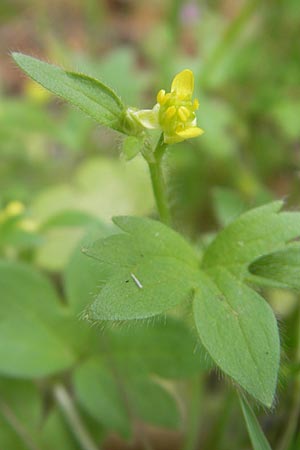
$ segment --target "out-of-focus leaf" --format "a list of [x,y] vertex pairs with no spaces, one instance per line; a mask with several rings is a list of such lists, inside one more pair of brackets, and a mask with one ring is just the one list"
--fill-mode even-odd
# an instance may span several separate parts
[[66,210],[60,212],[53,216],[47,221],[43,225],[43,229],[46,229],[56,227],[81,226],[85,226],[97,221],[97,218],[89,214],[82,211],[72,210]]
[[246,206],[241,197],[238,193],[232,190],[224,188],[215,188],[213,192],[213,204],[214,208],[218,221],[221,226],[226,226],[242,213],[246,210]]
[[52,450],[56,448],[63,448],[63,450],[81,450],[81,448],[70,431],[68,430],[68,426],[65,421],[61,413],[57,409],[53,409],[47,416],[42,425],[39,426],[39,440],[42,450]]
[[272,117],[274,118],[275,122],[285,134],[288,139],[295,140],[299,138],[300,131],[300,127],[298,118],[300,115],[300,102],[296,102],[291,100],[289,101],[285,101],[280,104],[276,104],[276,108],[274,108],[271,112]]
[[210,359],[205,350],[199,345],[197,336],[181,321],[169,318],[157,320],[154,324],[147,324],[136,322],[130,326],[112,329],[109,338],[110,347],[114,355],[114,359],[122,371],[154,374],[166,378],[183,378],[194,374],[211,367]]
[[37,432],[40,422],[42,410],[41,398],[37,388],[32,382],[16,380],[5,378],[0,378],[0,449],[24,450],[28,448],[23,439],[19,434],[18,425],[16,428],[16,422],[22,426],[22,430],[28,440],[33,440],[37,445],[38,434]]
[[23,377],[38,377],[53,374],[68,368],[75,362],[76,356],[73,350],[59,333],[63,321],[68,318],[67,312],[59,305],[59,299],[49,282],[41,275],[28,267],[16,263],[0,262],[1,319],[0,324],[0,372],[7,375]]
[[76,369],[73,375],[73,380],[75,391],[75,395],[82,406],[94,419],[103,424],[106,428],[115,430],[126,436],[130,436],[130,418],[118,386],[111,371],[104,362],[97,358],[94,358],[87,361]]
[[138,375],[131,377],[122,377],[115,373],[113,361],[111,366],[102,360],[94,358],[87,361],[75,371],[73,378],[75,393],[82,407],[109,430],[115,430],[128,437],[131,433],[132,421],[138,419],[151,423],[155,425],[174,428],[178,426],[179,422],[179,416],[177,407],[174,400],[167,391],[149,379]]

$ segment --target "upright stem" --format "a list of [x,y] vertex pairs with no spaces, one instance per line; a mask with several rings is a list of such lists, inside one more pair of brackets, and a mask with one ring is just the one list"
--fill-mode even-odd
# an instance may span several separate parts
[[68,423],[72,431],[78,442],[83,450],[99,450],[99,448],[93,441],[81,420],[81,419],[76,409],[70,396],[65,387],[61,383],[54,386],[53,392],[55,399],[58,404]]
[[153,191],[157,207],[161,221],[168,225],[171,225],[171,217],[168,205],[166,192],[166,188],[162,166],[163,158],[166,149],[166,145],[163,140],[163,135],[161,135],[154,152],[154,160],[148,162],[151,178]]

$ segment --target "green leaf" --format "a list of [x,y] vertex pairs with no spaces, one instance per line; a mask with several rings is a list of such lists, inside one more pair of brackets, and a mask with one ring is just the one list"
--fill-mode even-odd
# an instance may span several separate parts
[[45,230],[55,227],[78,227],[85,226],[89,225],[98,221],[97,217],[83,211],[77,210],[65,210],[59,212],[44,223],[42,225],[42,229]]
[[178,408],[174,398],[161,386],[153,380],[140,377],[137,374],[136,376],[128,379],[126,385],[128,398],[129,402],[132,406],[133,412],[138,419],[156,426],[174,429],[178,428],[180,424],[180,420]]
[[215,283],[205,275],[201,275],[201,282],[195,293],[194,306],[194,316],[200,338],[207,351],[219,367],[236,381],[247,391],[258,400],[268,407],[272,405],[277,379],[277,374],[279,365],[280,347],[277,323],[271,308],[261,296],[241,282],[224,269],[216,269],[214,274]]
[[122,131],[122,116],[125,108],[119,97],[107,86],[95,79],[83,74],[67,71],[55,66],[41,61],[35,58],[19,53],[13,53],[12,55],[17,64],[34,80],[53,93],[63,98],[83,111],[101,124],[114,129],[118,131]]
[[84,254],[82,250],[90,245],[96,239],[103,238],[115,232],[114,228],[101,223],[100,223],[89,230],[72,254],[69,262],[63,275],[65,292],[69,304],[74,314],[80,314],[94,299],[99,292],[102,286],[108,279],[111,271],[110,267],[101,265],[95,259],[89,258]]
[[246,212],[219,233],[212,243],[208,247],[203,258],[202,265],[205,270],[209,270],[216,266],[225,267],[239,277],[245,277],[248,273],[248,265],[258,258],[269,253],[282,249],[286,243],[300,235],[300,213],[296,212],[279,212],[283,204],[280,200]]
[[119,432],[124,436],[130,436],[133,419],[143,420],[153,424],[172,428],[178,426],[179,421],[178,410],[174,400],[164,389],[149,379],[141,376],[128,377],[120,376],[116,372],[113,360],[110,363],[98,358],[94,358],[87,361],[75,370],[73,377],[73,381],[75,390],[75,395],[82,406],[93,418],[101,423],[109,430],[114,430]]
[[245,211],[246,207],[245,203],[242,198],[240,194],[235,191],[226,188],[222,188],[218,187],[213,190],[213,204],[216,216],[218,221],[221,226],[226,226],[239,216],[243,212]]
[[68,368],[76,361],[76,356],[63,335],[66,322],[68,318],[67,312],[59,305],[59,301],[53,288],[43,276],[27,267],[16,263],[0,262],[1,319],[0,324],[0,373],[21,377],[38,377],[53,374]]
[[[198,268],[199,262],[197,257],[191,245],[179,234],[170,228],[160,222],[146,218],[127,216],[113,217],[113,222],[125,233],[114,236],[104,241],[96,242],[89,253],[100,260],[125,267],[131,264],[131,260],[137,262],[146,256],[169,257],[176,259],[192,267],[193,269]],[[129,244],[132,245],[130,261],[126,260],[126,255],[121,247],[121,254],[115,251],[111,252],[108,248],[112,242],[113,247],[115,239],[117,246],[123,243],[125,249]]]
[[75,391],[75,395],[81,405],[94,419],[103,424],[106,428],[115,430],[126,436],[130,436],[130,422],[127,410],[120,393],[120,389],[117,384],[110,369],[106,365],[103,361],[95,357],[86,361],[77,368],[73,374],[73,382]]
[[251,442],[254,450],[272,450],[260,426],[256,417],[247,400],[239,396],[239,398],[244,417],[248,431]]
[[161,377],[168,378],[182,378],[193,375],[201,370],[209,368],[209,358],[206,352],[199,344],[199,340],[184,322],[169,318],[157,320],[154,324],[147,324],[147,326],[139,321],[129,325],[130,327],[124,326],[112,329],[109,335],[109,345],[115,361],[118,365],[123,373],[136,373],[155,374]]
[[249,271],[256,276],[267,279],[270,285],[274,285],[276,287],[289,287],[296,290],[300,290],[300,245],[294,245],[289,246],[285,249],[262,257],[253,262],[249,267]]
[[143,318],[154,316],[174,307],[189,297],[197,276],[198,260],[192,248],[181,236],[161,223],[152,220],[133,217],[118,217],[113,220],[125,233],[115,235],[95,243],[87,252],[91,256],[97,259],[105,265],[109,265],[112,269],[112,275],[107,283],[102,289],[88,311],[88,317],[92,320],[119,320]]

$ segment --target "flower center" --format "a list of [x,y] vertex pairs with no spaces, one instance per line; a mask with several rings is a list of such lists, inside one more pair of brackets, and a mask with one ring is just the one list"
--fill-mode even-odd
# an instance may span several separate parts
[[175,90],[167,94],[164,90],[160,90],[157,95],[157,101],[159,105],[159,122],[163,130],[169,134],[176,133],[176,131],[185,129],[186,127],[190,127],[196,119],[195,112],[199,108],[199,103],[196,98],[193,102],[190,97],[185,97],[179,96]]

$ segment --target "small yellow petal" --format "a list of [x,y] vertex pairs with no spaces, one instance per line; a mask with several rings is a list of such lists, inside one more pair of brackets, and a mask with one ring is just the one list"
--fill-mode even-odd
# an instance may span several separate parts
[[176,112],[177,111],[175,106],[171,106],[168,108],[167,109],[165,113],[165,117],[168,121],[169,120],[173,117],[175,116]]
[[166,95],[165,90],[162,89],[158,92],[157,97],[157,102],[162,105],[165,103],[165,97]]
[[203,134],[204,132],[205,131],[200,128],[196,127],[192,127],[182,130],[176,130],[176,134],[182,138],[185,139],[187,139],[199,136]]
[[180,98],[183,99],[187,99],[191,98],[194,88],[194,76],[192,71],[188,69],[185,69],[174,77],[171,88],[171,92],[172,92],[176,91],[176,95]]
[[183,122],[186,122],[188,119],[190,115],[190,111],[186,107],[182,106],[178,109],[178,114],[180,118]]

